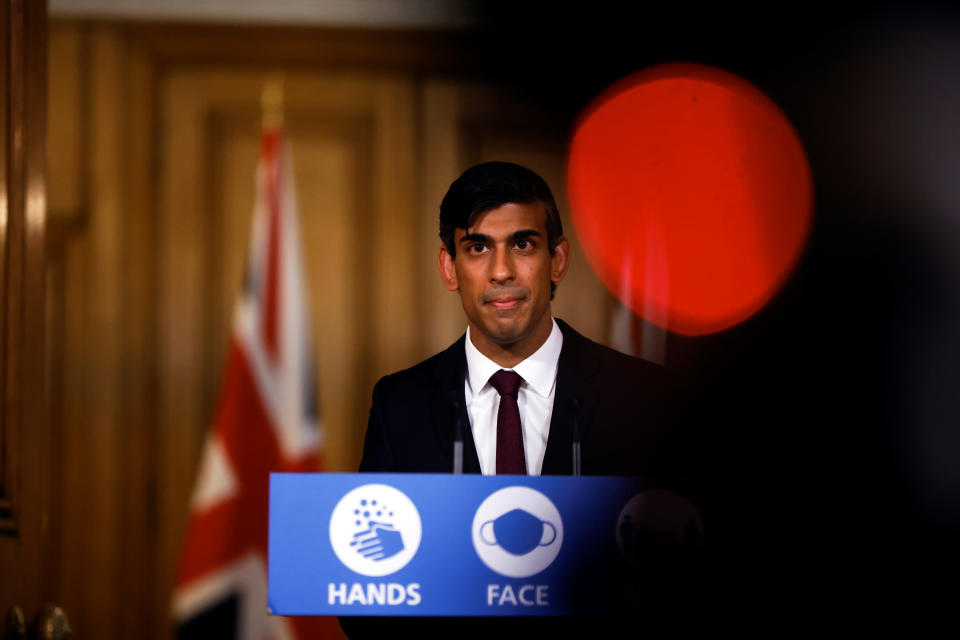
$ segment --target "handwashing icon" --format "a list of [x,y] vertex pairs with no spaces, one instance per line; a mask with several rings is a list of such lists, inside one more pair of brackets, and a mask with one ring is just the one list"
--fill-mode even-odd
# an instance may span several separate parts
[[486,544],[492,546],[497,545],[509,552],[516,555],[524,555],[539,547],[545,547],[550,545],[556,540],[557,532],[555,525],[545,520],[541,520],[530,513],[521,509],[513,509],[492,520],[485,521],[481,526],[479,532],[480,539]]

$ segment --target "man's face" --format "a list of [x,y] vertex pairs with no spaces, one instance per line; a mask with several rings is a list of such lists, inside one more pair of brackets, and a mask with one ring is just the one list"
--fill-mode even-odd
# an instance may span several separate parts
[[484,344],[494,348],[524,351],[530,345],[535,351],[549,334],[552,327],[550,308],[551,282],[559,283],[566,271],[568,260],[568,245],[564,239],[555,248],[552,256],[548,245],[545,208],[539,203],[509,203],[478,215],[469,229],[456,229],[455,236],[456,258],[451,257],[444,246],[440,251],[439,260],[441,275],[448,290],[459,290],[463,306],[471,328],[471,337],[475,345],[484,353]]

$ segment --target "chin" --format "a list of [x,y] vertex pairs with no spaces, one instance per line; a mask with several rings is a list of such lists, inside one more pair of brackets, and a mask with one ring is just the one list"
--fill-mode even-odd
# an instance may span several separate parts
[[528,333],[524,327],[510,326],[512,327],[492,327],[488,335],[497,343],[503,345],[508,345],[513,344],[523,339]]

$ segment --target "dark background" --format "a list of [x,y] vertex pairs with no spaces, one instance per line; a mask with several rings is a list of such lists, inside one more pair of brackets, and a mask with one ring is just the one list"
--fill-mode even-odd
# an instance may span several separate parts
[[572,120],[597,93],[628,73],[659,62],[689,61],[722,67],[751,81],[781,106],[805,145],[814,176],[814,223],[808,247],[791,279],[767,307],[738,327],[704,338],[669,337],[666,363],[680,377],[683,399],[696,415],[687,425],[703,448],[708,476],[750,479],[765,497],[746,535],[734,542],[718,561],[727,575],[738,575],[742,594],[799,610],[851,612],[879,607],[940,610],[955,596],[960,505],[960,415],[956,400],[960,382],[960,40],[960,12],[945,5],[809,5],[796,3],[752,9],[676,3],[625,9],[613,3],[591,2],[566,10],[554,4],[489,7],[488,54],[496,73]]

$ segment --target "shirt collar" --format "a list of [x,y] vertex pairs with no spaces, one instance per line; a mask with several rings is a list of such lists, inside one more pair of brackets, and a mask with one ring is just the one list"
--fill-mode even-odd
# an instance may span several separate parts
[[[544,398],[548,396],[556,380],[559,357],[562,348],[563,336],[555,320],[552,319],[552,330],[546,341],[541,345],[539,349],[512,369],[523,378],[523,382]],[[467,377],[471,392],[477,395],[493,374],[503,368],[480,352],[473,344],[470,338],[470,329],[468,325],[466,335],[465,346],[467,365]]]

